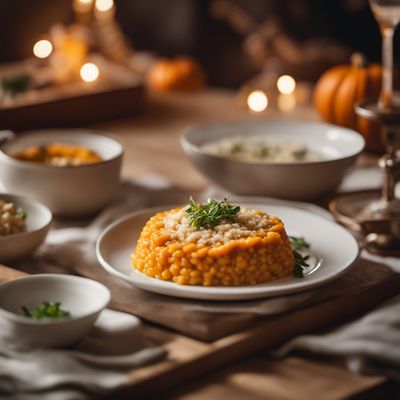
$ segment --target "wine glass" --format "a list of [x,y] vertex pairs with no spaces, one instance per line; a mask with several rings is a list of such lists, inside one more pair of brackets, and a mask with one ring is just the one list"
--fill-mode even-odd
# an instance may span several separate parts
[[381,107],[390,108],[394,106],[393,85],[393,39],[396,28],[400,21],[400,0],[370,0],[370,5],[373,13],[379,25],[382,37],[382,62],[383,68],[382,87],[379,102]]

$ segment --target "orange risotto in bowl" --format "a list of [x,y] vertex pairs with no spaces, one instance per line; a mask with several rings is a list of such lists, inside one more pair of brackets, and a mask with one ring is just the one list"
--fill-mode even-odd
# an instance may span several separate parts
[[168,281],[172,281],[182,285],[227,286],[252,285],[280,279],[293,273],[295,262],[291,245],[283,224],[279,218],[258,210],[249,210],[223,202],[209,201],[205,204],[196,203],[192,200],[188,207],[174,209],[157,213],[148,221],[142,231],[132,258],[133,267],[151,277]]

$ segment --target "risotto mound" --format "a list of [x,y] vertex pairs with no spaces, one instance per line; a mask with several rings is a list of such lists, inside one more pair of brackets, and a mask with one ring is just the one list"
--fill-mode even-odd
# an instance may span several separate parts
[[188,208],[178,208],[155,214],[146,224],[142,231],[132,258],[133,267],[151,277],[168,281],[172,281],[182,285],[227,286],[252,285],[282,278],[293,273],[295,262],[290,242],[280,219],[258,210],[251,210],[241,209],[233,218],[220,220],[215,226],[195,227],[187,212]]

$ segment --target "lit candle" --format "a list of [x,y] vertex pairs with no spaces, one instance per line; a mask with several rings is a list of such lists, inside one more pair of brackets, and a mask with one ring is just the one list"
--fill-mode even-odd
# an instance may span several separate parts
[[256,112],[261,112],[265,110],[267,108],[268,104],[268,99],[266,93],[261,90],[254,90],[248,95],[247,100],[247,104],[250,110]]
[[281,75],[277,81],[277,87],[280,93],[285,94],[290,94],[294,92],[296,87],[296,82],[294,78],[288,75]]
[[41,58],[43,59],[48,57],[52,52],[53,51],[53,47],[52,43],[48,40],[38,40],[33,47],[33,53],[36,57]]
[[96,64],[92,63],[86,63],[81,67],[80,71],[80,75],[83,81],[89,83],[93,82],[97,80],[100,74],[100,73],[99,69]]

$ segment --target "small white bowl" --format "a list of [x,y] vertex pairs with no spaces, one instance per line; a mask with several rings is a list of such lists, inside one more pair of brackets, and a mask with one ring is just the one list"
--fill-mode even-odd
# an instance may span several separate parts
[[[273,120],[266,121],[248,121],[224,123],[212,125],[201,125],[189,128],[184,132],[181,142],[183,148],[193,163],[202,174],[212,182],[234,194],[264,196],[303,201],[317,199],[334,191],[338,186],[355,161],[359,153],[363,150],[365,142],[361,135],[350,129],[318,122],[300,122]],[[207,143],[221,139],[238,135],[270,141],[287,143],[291,142],[304,145],[314,151],[322,154],[324,160],[309,162],[289,162],[285,163],[267,162],[255,162],[239,161],[209,153],[202,147]]]
[[[73,344],[84,337],[90,330],[101,312],[109,303],[111,296],[109,290],[103,285],[95,281],[81,277],[57,274],[40,274],[15,279],[0,284],[0,316],[4,322],[2,326],[2,335],[5,335],[19,347],[61,347]],[[22,307],[35,308],[44,301],[61,302],[61,308],[70,312],[70,318],[36,320],[25,316],[22,311]]]
[[26,223],[28,231],[21,233],[4,236],[0,236],[0,263],[11,264],[27,256],[37,249],[45,239],[48,233],[52,219],[52,215],[49,209],[40,203],[23,197],[10,194],[0,193],[0,198],[11,202],[15,204],[27,213]]
[[[101,209],[110,202],[119,185],[123,151],[122,145],[111,137],[84,130],[46,130],[44,131],[34,131],[16,135],[5,132],[0,132],[0,142],[3,135],[3,142],[0,146],[0,181],[7,191],[32,198],[41,202],[48,206],[54,214],[66,217],[76,217],[93,214]],[[15,159],[13,155],[31,146],[38,146],[56,142],[65,143],[86,147],[98,153],[102,157],[102,162],[86,165],[76,166],[58,167],[23,161]]]

